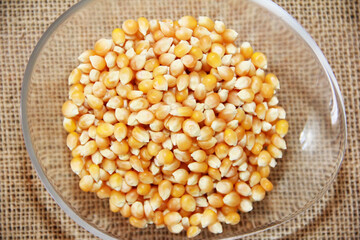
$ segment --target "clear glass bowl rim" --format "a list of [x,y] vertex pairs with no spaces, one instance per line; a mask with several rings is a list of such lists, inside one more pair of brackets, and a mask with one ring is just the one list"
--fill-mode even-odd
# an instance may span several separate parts
[[[22,131],[27,151],[34,167],[43,184],[52,197],[65,213],[78,224],[89,232],[102,239],[118,239],[102,231],[76,214],[55,189],[46,176],[37,158],[31,141],[30,132],[27,120],[27,106],[26,101],[28,93],[31,76],[37,59],[42,49],[49,38],[60,25],[73,14],[95,0],[82,0],[74,5],[70,8],[54,21],[41,37],[34,49],[30,57],[24,74],[21,91],[21,96],[20,111]],[[245,233],[242,237],[254,234],[273,228],[294,218],[308,209],[324,195],[332,184],[336,177],[340,169],[341,164],[343,160],[347,141],[347,128],[345,108],[343,98],[341,94],[340,89],[334,74],[329,64],[324,55],[316,43],[305,29],[288,13],[282,8],[270,0],[248,0],[266,9],[280,18],[305,41],[316,56],[325,71],[330,82],[331,88],[334,94],[339,100],[338,102],[343,114],[340,116],[344,124],[343,128],[345,139],[339,156],[340,160],[336,166],[336,170],[332,175],[325,186],[315,195],[313,199],[308,202],[300,209],[287,216],[272,223],[261,227],[252,232]],[[224,238],[228,240],[238,238],[236,237]]]

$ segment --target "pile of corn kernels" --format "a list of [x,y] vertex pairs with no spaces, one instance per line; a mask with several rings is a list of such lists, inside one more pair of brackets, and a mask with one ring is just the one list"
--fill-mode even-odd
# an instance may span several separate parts
[[253,202],[263,200],[267,192],[273,190],[273,185],[268,179],[271,168],[276,166],[276,159],[282,157],[282,150],[287,148],[284,137],[288,131],[288,123],[285,119],[285,110],[279,106],[275,93],[280,87],[278,78],[272,73],[265,74],[268,59],[262,52],[254,52],[249,42],[243,42],[240,47],[233,44],[238,35],[233,29],[227,29],[222,21],[214,21],[207,17],[196,18],[185,16],[177,21],[167,20],[126,20],[120,28],[114,29],[110,39],[101,39],[96,42],[93,50],[84,51],[78,58],[81,63],[71,73],[68,79],[70,87],[68,100],[63,104],[62,111],[64,118],[63,125],[68,133],[67,144],[72,153],[71,168],[81,179],[79,185],[82,190],[96,193],[99,198],[109,198],[110,210],[128,218],[131,225],[142,229],[152,222],[157,227],[167,227],[170,232],[177,233],[186,230],[188,237],[194,237],[206,226],[211,233],[222,233],[221,222],[234,225],[240,222],[239,212],[250,212],[253,208]]

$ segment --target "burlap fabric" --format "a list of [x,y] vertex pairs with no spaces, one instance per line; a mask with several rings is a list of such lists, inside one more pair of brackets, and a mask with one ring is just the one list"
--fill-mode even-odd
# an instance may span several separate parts
[[[66,1],[30,1],[22,3],[17,1],[0,1],[1,56],[0,65],[1,82],[0,87],[0,144],[1,158],[3,165],[0,176],[0,238],[5,239],[89,239],[94,237],[71,220],[58,206],[46,191],[36,174],[27,155],[21,132],[19,110],[21,82],[26,64],[33,48],[43,32],[59,15],[76,2],[72,0]],[[360,237],[360,183],[358,175],[360,168],[360,152],[359,129],[356,118],[360,116],[359,95],[360,87],[358,80],[360,76],[359,65],[360,52],[359,21],[359,1],[275,1],[296,18],[304,26],[317,42],[329,61],[339,82],[346,105],[349,138],[348,143],[348,149],[340,172],[335,183],[320,201],[303,214],[283,225],[247,238],[252,239],[273,239],[277,238],[292,239],[337,238],[356,239]]]

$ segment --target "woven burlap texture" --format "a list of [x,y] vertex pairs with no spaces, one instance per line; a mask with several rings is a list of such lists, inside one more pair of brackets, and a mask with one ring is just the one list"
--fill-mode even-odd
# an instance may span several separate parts
[[[21,1],[0,1],[0,25],[1,47],[0,74],[1,78],[0,87],[0,152],[2,167],[0,171],[0,239],[96,239],[92,235],[72,221],[60,208],[46,191],[32,166],[23,141],[20,123],[20,93],[22,78],[27,62],[32,50],[43,33],[52,22],[62,13],[74,4],[77,0],[55,1]],[[360,138],[357,120],[360,115],[360,84],[358,80],[360,76],[360,46],[359,1],[319,1],[301,0],[293,1],[279,0],[275,1],[297,19],[313,37],[322,49],[337,77],[345,101],[348,126],[348,147],[343,164],[335,183],[321,200],[303,214],[288,222],[276,228],[248,237],[248,239],[274,239],[278,238],[291,239],[336,239],[340,238],[355,239],[360,238],[360,182],[359,178],[360,166]]]

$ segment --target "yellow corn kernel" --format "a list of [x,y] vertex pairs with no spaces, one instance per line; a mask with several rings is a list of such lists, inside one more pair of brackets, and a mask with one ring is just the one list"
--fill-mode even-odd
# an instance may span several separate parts
[[144,110],[139,111],[137,115],[136,114],[136,119],[139,123],[144,124],[149,124],[153,122],[155,117],[154,115],[151,111],[147,110],[146,110],[142,109]]
[[151,156],[156,156],[160,151],[162,148],[163,147],[159,144],[152,141],[151,141],[147,144],[146,148],[147,146],[147,150],[148,152]]
[[175,212],[180,210],[181,208],[180,202],[180,198],[171,198],[167,203],[167,209],[170,211]]
[[176,139],[176,143],[179,150],[184,151],[189,150],[192,145],[192,141],[191,137],[188,136],[188,135],[181,133],[177,135]]
[[190,52],[191,48],[191,47],[187,41],[180,41],[180,43],[176,45],[174,49],[174,53],[176,57],[180,58],[186,55],[186,54]]
[[122,28],[126,34],[131,35],[137,34],[136,33],[139,29],[139,27],[138,22],[132,19],[127,19],[129,20],[124,21],[122,25]]
[[140,172],[139,175],[139,181],[146,184],[152,184],[154,180],[154,177],[152,173],[148,171],[143,171],[145,172]]
[[[206,90],[207,92],[205,85],[205,84],[201,83],[202,84],[199,84],[195,87],[194,94],[195,99],[200,101],[204,99],[205,99],[206,95]],[[207,80],[205,80],[205,83],[207,84],[208,88],[209,89],[213,87],[215,88],[216,87],[216,83],[215,82],[215,86],[212,86],[213,83],[211,81]]]
[[116,141],[111,144],[110,150],[114,152],[115,154],[120,155],[124,155],[128,153],[129,151],[129,146],[127,141],[123,140],[120,142]]
[[137,23],[138,21],[139,31],[143,36],[147,35],[147,33],[149,29],[150,25],[148,20],[146,18],[142,17],[140,17],[139,19],[138,17]]
[[146,94],[150,90],[153,88],[153,80],[143,80],[145,81],[141,81],[138,85],[138,89],[144,93]]
[[146,61],[146,56],[144,55],[137,55],[133,57],[130,61],[130,66],[132,70],[137,71],[142,70],[145,65]]
[[200,111],[193,111],[193,115],[192,113],[191,118],[192,119],[198,123],[202,122],[205,118],[204,114]]
[[188,194],[186,194],[182,196],[180,201],[181,207],[182,209],[186,211],[191,212],[195,211],[196,207],[196,202],[194,197]]
[[265,118],[267,109],[266,108],[264,104],[262,103],[259,104],[258,103],[255,109],[255,112],[256,114],[259,119],[264,120]]
[[201,49],[203,53],[207,53],[211,48],[211,46],[212,42],[210,37],[206,35],[200,38],[200,42],[199,46]]
[[235,225],[239,223],[240,221],[240,215],[236,212],[232,212],[228,214],[225,217],[225,223],[228,224]]
[[195,18],[191,16],[184,16],[178,20],[178,24],[182,27],[184,27],[194,30],[196,28],[197,24],[197,22]]
[[91,176],[96,182],[99,181],[100,177],[100,170],[99,166],[95,164],[91,164],[88,169],[89,172]]
[[228,155],[229,151],[229,146],[227,144],[223,143],[220,143],[216,144],[215,148],[215,152],[216,156],[220,159],[224,159]]
[[[182,125],[182,130],[183,128],[184,133],[191,137],[196,137],[200,135],[200,129],[199,124],[195,121],[191,119],[188,119],[184,121]],[[192,113],[192,110],[191,111]]]
[[117,65],[120,69],[124,68],[128,66],[130,62],[129,58],[125,55],[127,54],[119,54],[116,59],[116,63]]
[[175,33],[176,38],[178,38],[180,40],[189,40],[191,38],[193,31],[190,29],[185,27],[181,27],[177,29]]
[[[159,56],[159,64],[161,64],[163,66],[170,66],[173,61],[174,61],[176,57],[175,54],[171,53],[164,53]],[[179,46],[178,49],[178,51],[180,47],[179,45],[176,46]]]
[[164,37],[165,39],[165,36],[163,32],[159,29],[160,30],[156,30],[153,34],[153,37],[155,41],[158,41],[163,39]]
[[210,206],[215,208],[219,208],[223,207],[224,204],[223,199],[223,195],[218,193],[213,193],[211,194],[207,197],[207,198]]
[[137,140],[141,142],[149,142],[150,138],[149,132],[143,128],[138,126],[135,126],[132,131],[132,136]]
[[168,180],[163,180],[159,183],[158,187],[158,191],[161,198],[161,199],[165,201],[167,199],[168,199],[171,193],[172,189],[172,185],[170,181]]
[[260,185],[254,185],[256,186],[252,187],[252,192],[251,199],[253,199],[255,201],[262,201],[264,198],[266,194],[266,192],[262,186]]
[[266,69],[267,67],[267,59],[265,55],[263,53],[259,52],[256,52],[252,54],[251,59],[252,63],[258,68],[262,68]]
[[142,196],[143,196],[147,195],[150,191],[151,189],[151,185],[149,184],[147,184],[140,182],[137,187],[137,193]]
[[250,89],[245,89],[241,90],[238,94],[238,98],[239,97],[241,101],[248,103],[251,103],[254,99],[254,92]]
[[90,56],[89,58],[91,63],[94,68],[100,71],[101,71],[106,67],[106,63],[104,58],[100,56],[94,55],[95,56]]
[[159,76],[155,76],[153,81],[153,85],[154,89],[161,91],[167,91],[168,89],[168,85],[166,79],[161,75],[157,75]]
[[251,68],[252,63],[249,61],[241,61],[235,65],[235,71],[238,76],[244,76],[248,75]]
[[[172,43],[173,43],[173,39],[172,38],[162,37],[162,38],[157,40],[155,39],[157,41],[154,45],[153,49],[155,54],[160,55],[164,53],[168,52],[169,48],[170,48]],[[156,37],[154,34],[154,38]],[[160,33],[162,34],[161,30]]]
[[111,39],[107,39],[101,38],[103,39],[99,39],[95,44],[94,49],[97,55],[98,54],[100,56],[104,56],[111,50],[113,43]]
[[244,119],[241,123],[241,126],[246,130],[250,130],[252,127],[252,121],[253,119],[251,115],[246,114]]
[[281,158],[282,156],[282,154],[281,150],[272,144],[269,144],[267,147],[267,151],[270,153],[273,158]]
[[185,189],[184,185],[180,184],[174,184],[171,192],[171,196],[175,198],[179,198],[185,193]]
[[205,193],[211,192],[213,189],[213,185],[214,187],[213,183],[212,178],[206,175],[205,175],[203,176],[199,179],[199,180],[198,184],[201,191]]
[[260,185],[262,186],[264,190],[268,192],[272,190],[273,188],[273,184],[266,178],[262,178],[260,181]]
[[82,153],[82,154],[84,157],[89,156],[96,152],[98,148],[96,142],[93,140],[88,142],[83,146]]
[[257,143],[256,142],[251,150],[252,153],[256,155],[258,155],[261,151],[263,147],[261,144]]
[[176,91],[175,95],[176,101],[181,103],[182,102],[188,98],[188,89],[186,88],[185,90],[181,91]]
[[133,171],[127,171],[124,177],[125,182],[130,186],[137,186],[139,182],[138,176],[137,172]]
[[76,124],[74,120],[73,119],[64,117],[63,124],[64,129],[68,132],[70,133],[75,131],[76,129]]
[[150,58],[152,59],[148,59],[145,64],[144,69],[147,71],[151,72],[160,65],[159,60],[155,58]]
[[175,31],[174,27],[172,23],[172,21],[166,22],[168,21],[161,21],[159,22],[160,28],[160,30],[163,32],[164,36],[169,37],[173,37],[175,35]]
[[70,87],[69,92],[69,96],[71,96],[71,94],[75,91],[85,92],[84,91],[84,85],[80,84],[82,83],[76,83],[78,84],[74,84]]
[[230,43],[234,42],[238,35],[239,34],[235,31],[231,29],[226,29],[222,34],[222,35],[224,42],[229,43]]
[[288,131],[289,125],[287,120],[282,119],[282,120],[277,121],[275,127],[275,129],[276,133],[277,133],[282,137],[286,135]]
[[90,191],[92,187],[94,182],[93,178],[89,175],[86,175],[82,177],[79,183],[79,186],[81,190],[85,192],[89,192]]
[[211,74],[210,74],[206,75],[206,76],[202,78],[201,83],[202,81],[202,85],[203,83],[207,92],[208,90],[208,92],[213,90],[216,86],[217,82],[217,80],[215,76]]
[[75,174],[79,175],[83,169],[84,165],[85,164],[83,159],[80,157],[75,157],[71,160],[70,165],[72,170]]
[[125,33],[122,29],[118,28],[117,28],[112,31],[112,38],[113,42],[117,45],[121,45],[124,44],[125,40]]
[[216,186],[217,193],[218,192],[222,194],[226,194],[230,193],[233,189],[233,185],[230,180],[226,179],[219,181]]
[[[233,66],[238,66],[239,63],[244,61],[245,60],[243,56],[241,55],[243,54],[237,53],[233,55],[230,61],[230,65]],[[237,70],[236,73],[238,74]]]
[[145,143],[143,143],[137,140],[132,136],[128,138],[129,147],[138,149],[145,145]]
[[253,53],[253,49],[249,42],[243,42],[241,45],[240,50],[240,52],[244,57],[246,59],[252,58],[251,57]]
[[186,231],[188,232],[186,233],[188,238],[193,238],[200,234],[201,230],[198,226],[190,226]]
[[220,66],[222,62],[221,63],[221,59],[220,57],[217,53],[213,52],[209,52],[207,56],[206,61],[211,67],[216,68]]
[[94,109],[98,109],[98,110],[102,108],[103,106],[103,100],[90,94],[86,96],[87,102],[90,107]]
[[276,75],[272,73],[270,73],[266,75],[265,78],[265,82],[272,85],[274,89],[278,89],[280,88],[280,84],[278,79]]
[[198,22],[199,25],[205,27],[210,31],[213,31],[214,29],[215,24],[213,20],[211,18],[204,16],[200,16]]
[[111,136],[114,132],[114,126],[112,124],[108,123],[103,123],[99,124],[96,130],[97,135],[99,135],[101,137],[105,138]]
[[219,170],[217,169],[216,169],[209,167],[208,170],[208,175],[212,177],[214,179],[220,181],[221,179],[221,174]]
[[260,91],[261,95],[265,98],[271,98],[273,96],[274,92],[274,86],[273,88],[272,84],[267,83],[263,83]]
[[251,85],[250,87],[254,93],[255,95],[256,93],[257,95],[258,91],[259,93],[262,87],[262,83],[263,83],[261,79],[262,78],[257,77],[259,76],[254,76],[250,79],[252,79]]
[[109,186],[113,189],[117,191],[120,191],[122,184],[123,180],[122,176],[118,173],[115,173],[111,175],[108,181]]
[[218,94],[216,93],[211,93],[205,98],[204,105],[205,103],[205,108],[210,109],[216,108],[220,103],[220,98]]
[[123,67],[125,68],[121,68],[119,72],[119,76],[120,82],[124,85],[128,84],[134,77],[134,71],[129,67]]
[[85,51],[81,54],[80,55],[78,58],[78,60],[82,63],[89,63],[89,57],[96,54],[94,50],[87,50]]
[[230,67],[224,66],[219,66],[217,69],[220,76],[220,77],[226,81],[228,81],[232,80],[234,76],[234,72],[232,71]]
[[117,141],[121,142],[126,136],[127,134],[127,128],[125,124],[123,123],[118,123],[114,125],[114,135]]
[[213,224],[217,221],[217,215],[213,210],[209,209],[205,209],[205,210],[202,215],[201,218],[201,225],[203,228]]
[[188,88],[190,82],[190,78],[189,75],[185,74],[181,74],[183,75],[178,76],[176,80],[176,86],[178,91],[182,91],[186,89],[187,88]]
[[147,220],[144,218],[140,219],[133,216],[132,215],[129,219],[129,223],[133,226],[137,228],[145,228],[147,225]]
[[[236,118],[237,114],[237,111],[242,110],[239,108],[238,110],[234,109],[231,107],[224,107],[226,108],[222,110],[218,115],[218,117],[226,121],[227,123],[233,120],[234,120],[234,119],[239,121],[240,120]],[[220,97],[221,100],[221,93],[219,93]]]
[[236,146],[238,139],[237,140],[237,135],[234,131],[234,130],[227,128],[224,132],[224,139],[225,143],[226,143],[230,146]]
[[179,117],[191,117],[193,112],[192,108],[188,107],[179,107],[175,109],[170,112],[171,115]]
[[75,132],[70,132],[72,133],[69,133],[67,137],[66,142],[67,147],[71,150],[75,149],[79,144],[79,134]]
[[190,51],[190,54],[195,57],[195,59],[199,60],[202,59],[203,55],[203,53],[200,47],[192,47]]
[[75,68],[70,74],[68,78],[68,81],[69,85],[76,84],[80,83],[80,80],[82,75],[81,71],[77,68]]
[[170,150],[166,149],[161,149],[163,150],[160,150],[156,157],[158,158],[158,160],[164,164],[170,164],[174,162],[174,156],[172,152]]
[[191,171],[197,173],[206,173],[208,169],[208,167],[207,163],[203,162],[193,162],[189,164],[188,167],[190,170]]
[[228,206],[233,207],[237,207],[240,203],[241,199],[238,193],[234,191],[233,191],[229,193],[224,196],[223,200],[224,204],[226,204]]
[[104,185],[97,191],[96,195],[97,193],[97,195],[100,199],[109,198],[111,193],[111,190],[108,186]]
[[160,102],[163,97],[163,92],[155,89],[150,89],[147,93],[147,99],[150,104],[155,104]]
[[79,114],[79,110],[76,104],[73,102],[69,100],[62,105],[62,112],[65,117],[70,118],[77,116]]
[[284,139],[282,138],[277,134],[273,134],[271,137],[271,143],[275,145],[273,146],[275,146],[280,149],[286,149],[286,143]]
[[211,127],[205,126],[201,128],[199,138],[198,136],[197,140],[204,141],[210,140],[213,136],[215,132],[214,131]]

